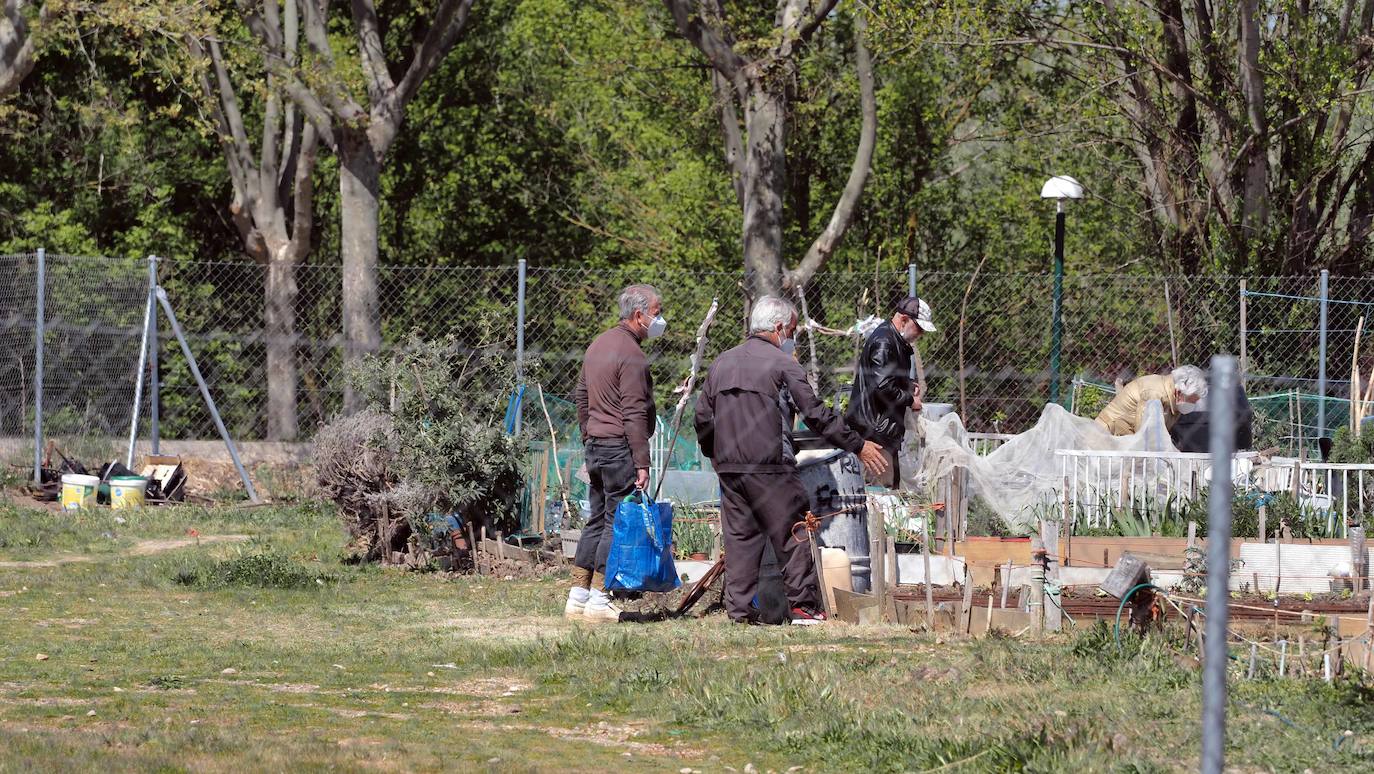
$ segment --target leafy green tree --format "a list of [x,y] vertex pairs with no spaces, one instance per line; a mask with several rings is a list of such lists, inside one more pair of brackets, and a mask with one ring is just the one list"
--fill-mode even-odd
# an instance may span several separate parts
[[[837,0],[823,0],[814,5],[807,0],[787,0],[778,3],[772,26],[764,26],[756,9],[739,9],[733,17],[726,3],[707,2],[694,5],[686,0],[664,0],[680,33],[705,56],[712,69],[712,88],[721,109],[721,128],[737,200],[743,214],[742,247],[748,289],[752,294],[779,293],[783,288],[804,286],[834,252],[850,224],[870,170],[877,128],[877,114],[872,63],[862,40],[862,16],[858,17],[855,45],[860,87],[863,98],[863,129],[848,180],[829,221],[795,268],[785,271],[783,239],[787,149],[786,136],[790,113],[789,86],[797,74],[801,53],[837,5]],[[743,127],[738,113],[743,109]]]
[[[350,363],[381,348],[378,278],[378,218],[381,173],[386,156],[402,126],[406,108],[422,84],[456,42],[467,22],[473,0],[441,0],[431,13],[408,7],[386,8],[393,13],[380,15],[373,0],[354,0],[350,3],[352,36],[345,38],[330,35],[328,3],[321,0],[302,0],[301,9],[309,56],[290,51],[282,29],[269,21],[269,13],[255,0],[237,0],[249,27],[258,38],[270,68],[339,161],[340,250],[343,266],[342,303],[346,361]],[[388,46],[384,38],[384,23],[411,27],[418,39],[398,80],[393,74],[388,56],[402,46]],[[346,408],[354,409],[361,405],[351,386],[345,393]]]
[[[196,68],[201,93],[209,107],[234,196],[229,208],[249,256],[266,267],[264,330],[266,340],[267,432],[268,440],[295,440],[297,433],[296,303],[298,294],[295,267],[311,250],[313,219],[314,172],[318,141],[317,128],[299,116],[295,105],[281,90],[277,76],[269,71],[263,57],[252,57],[246,86],[261,94],[261,115],[250,116],[261,124],[260,141],[255,154],[232,72],[221,49],[220,37],[235,40],[235,32],[245,32],[240,24],[218,24],[219,29],[204,40],[188,33],[186,47]],[[298,54],[299,23],[296,0],[265,3],[263,23],[279,29],[285,49],[291,58]],[[247,43],[243,34],[236,42]]]

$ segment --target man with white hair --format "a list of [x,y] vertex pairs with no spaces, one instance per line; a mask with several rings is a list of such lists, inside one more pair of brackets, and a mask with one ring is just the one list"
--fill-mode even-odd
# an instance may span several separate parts
[[1200,368],[1192,365],[1185,365],[1174,369],[1169,374],[1159,375],[1153,374],[1140,377],[1122,387],[1114,398],[1096,417],[1096,422],[1116,437],[1136,433],[1143,422],[1146,405],[1154,399],[1161,403],[1167,427],[1171,428],[1181,415],[1195,411],[1200,401],[1207,395],[1208,387],[1206,376]]
[[793,624],[808,625],[824,622],[816,571],[808,550],[794,538],[792,531],[810,505],[800,479],[791,435],[795,414],[800,413],[808,427],[841,449],[858,454],[865,467],[880,475],[887,467],[880,447],[849,429],[841,416],[818,400],[794,354],[798,317],[792,303],[774,296],[758,298],[750,314],[750,336],[744,343],[720,355],[711,366],[696,407],[695,426],[703,453],[711,459],[719,480],[725,561],[727,613],[734,622],[758,623],[758,612],[750,605],[756,594],[765,539],[783,565],[783,577]]
[[619,324],[598,336],[586,351],[575,394],[589,488],[590,511],[575,553],[572,582],[564,616],[597,622],[620,621],[620,612],[605,592],[605,569],[611,546],[615,513],[621,501],[634,491],[646,488],[650,463],[649,440],[655,430],[656,410],[648,361],[641,348],[642,341],[662,335],[666,327],[659,293],[652,285],[638,284],[625,287],[618,297]]

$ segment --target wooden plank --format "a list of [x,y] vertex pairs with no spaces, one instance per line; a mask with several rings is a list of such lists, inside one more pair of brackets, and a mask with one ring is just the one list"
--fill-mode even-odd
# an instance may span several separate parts
[[962,604],[960,610],[961,617],[959,623],[961,630],[965,633],[970,633],[971,631],[973,585],[971,577],[966,569],[964,580],[964,584]]
[[880,618],[881,609],[879,599],[874,595],[848,591],[842,588],[835,588],[834,592],[836,604],[836,616],[838,620],[854,624],[866,624],[877,623]]

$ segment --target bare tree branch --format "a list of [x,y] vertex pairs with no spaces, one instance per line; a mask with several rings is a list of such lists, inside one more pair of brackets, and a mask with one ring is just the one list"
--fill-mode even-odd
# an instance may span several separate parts
[[738,204],[743,207],[744,199],[744,173],[745,169],[743,141],[736,104],[735,92],[731,85],[720,72],[712,70],[712,85],[719,108],[727,162],[730,166],[732,186],[736,194]]
[[[288,60],[280,29],[269,26],[258,12],[254,0],[236,0],[248,28],[259,40],[262,48],[266,67],[283,81],[282,88],[305,113],[308,120],[315,126],[321,140],[331,147],[335,147],[336,141],[333,130],[333,117],[329,108],[300,79],[295,70],[295,59],[294,48]],[[316,0],[298,0],[306,7],[311,7]]]
[[387,110],[394,113],[402,112],[421,84],[453,46],[465,27],[474,0],[443,0],[423,40],[417,48],[407,71],[393,92]]
[[367,90],[370,103],[376,105],[382,102],[386,94],[395,87],[387,66],[376,9],[373,0],[351,0],[350,5],[357,31],[359,51],[367,78]]
[[[0,17],[0,99],[14,92],[33,69],[36,52],[36,39],[29,27],[27,9],[34,4],[28,0],[4,0],[3,13]],[[52,5],[44,2],[38,13],[40,24],[45,23],[51,18],[54,12]]]
[[679,32],[700,51],[704,54],[715,69],[727,78],[733,81],[747,64],[746,60],[737,53],[727,38],[722,35],[726,29],[723,18],[721,20],[721,33],[706,26],[703,15],[693,15],[689,6],[690,0],[665,0],[665,5],[673,17]]

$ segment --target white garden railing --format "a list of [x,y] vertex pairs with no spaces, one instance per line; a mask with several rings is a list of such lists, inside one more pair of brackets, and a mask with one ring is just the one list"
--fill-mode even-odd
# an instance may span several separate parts
[[[1193,500],[1202,495],[1211,480],[1211,458],[1204,453],[1078,450],[1058,450],[1062,483],[1061,498],[1066,494],[1073,518],[1088,527],[1111,527],[1113,513],[1146,510],[1156,514],[1165,502]],[[1321,463],[1281,457],[1264,459],[1254,452],[1240,452],[1233,456],[1231,479],[1244,489],[1271,492],[1291,492],[1306,512],[1326,517],[1325,534],[1334,537],[1344,537],[1349,516],[1374,512],[1374,464]]]

